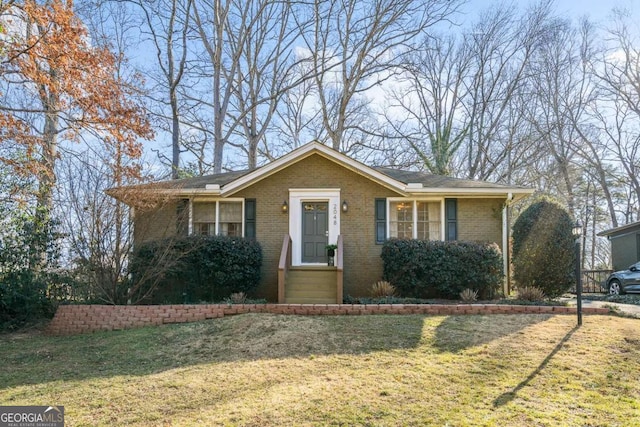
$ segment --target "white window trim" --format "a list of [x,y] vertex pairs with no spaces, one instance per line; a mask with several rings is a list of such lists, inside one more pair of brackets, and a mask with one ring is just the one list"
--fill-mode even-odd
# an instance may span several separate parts
[[329,216],[328,232],[329,230],[328,244],[336,244],[340,231],[340,218],[341,212],[340,189],[330,189],[312,188],[310,189],[289,189],[289,231],[292,241],[292,266],[311,265],[324,265],[316,263],[302,263],[302,209],[301,207],[303,202],[328,202]]
[[386,227],[386,237],[387,239],[391,238],[390,234],[391,228],[390,224],[391,218],[391,210],[390,205],[394,202],[411,202],[413,211],[412,218],[413,222],[412,233],[412,238],[416,240],[418,227],[417,226],[418,219],[417,210],[417,202],[436,202],[440,203],[440,241],[444,241],[445,235],[445,198],[402,198],[390,197],[387,198]]
[[241,233],[240,237],[244,237],[245,233],[245,198],[230,198],[218,199],[199,198],[195,199],[189,199],[189,235],[192,235],[194,233],[193,220],[193,203],[215,203],[216,207],[215,228],[215,236],[219,235],[220,225],[219,217],[220,213],[220,202],[241,202],[242,209],[241,224]]

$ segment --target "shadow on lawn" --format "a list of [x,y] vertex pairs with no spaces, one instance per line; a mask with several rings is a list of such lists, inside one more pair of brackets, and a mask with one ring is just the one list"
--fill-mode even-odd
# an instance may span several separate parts
[[563,338],[545,358],[535,370],[512,390],[504,393],[496,398],[493,403],[493,407],[500,407],[508,403],[517,397],[518,392],[525,387],[538,375],[543,371],[551,360],[562,348],[569,340],[578,329],[577,325],[567,333]]
[[518,332],[525,328],[547,320],[553,316],[549,315],[516,315],[511,314],[507,315],[448,316],[436,329],[434,343],[435,348],[442,352],[458,353],[468,348],[484,344]]
[[545,315],[531,316],[498,315],[488,316],[450,316],[443,319],[420,315],[396,316],[383,315],[363,316],[306,316],[247,314],[202,322],[64,337],[30,336],[0,337],[0,358],[3,362],[3,368],[0,372],[0,390],[22,385],[41,384],[57,381],[79,381],[92,378],[105,378],[117,376],[142,376],[202,364],[223,364],[227,362],[307,358],[326,355],[361,354],[416,348],[422,345],[432,345],[436,350],[458,352],[468,347],[497,339],[549,318]]
[[0,374],[0,390],[22,385],[41,384],[57,381],[79,381],[92,378],[105,378],[117,376],[142,376],[202,364],[223,364],[227,362],[269,360],[292,358],[309,358],[322,355],[361,354],[405,348],[416,348],[420,343],[425,316],[302,316],[259,314],[247,314],[195,323],[190,323],[62,337],[23,334],[10,336],[0,336],[0,360],[4,363]]

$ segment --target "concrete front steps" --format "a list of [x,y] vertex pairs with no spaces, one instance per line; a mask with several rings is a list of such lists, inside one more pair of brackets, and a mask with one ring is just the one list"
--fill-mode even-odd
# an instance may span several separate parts
[[285,282],[285,302],[289,304],[336,304],[337,292],[337,271],[336,267],[322,266],[306,266],[302,267],[290,267]]

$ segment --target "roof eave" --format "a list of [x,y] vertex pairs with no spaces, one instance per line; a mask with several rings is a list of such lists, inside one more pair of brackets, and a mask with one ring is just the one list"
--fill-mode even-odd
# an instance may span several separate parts
[[610,236],[615,234],[622,233],[626,231],[634,228],[640,226],[640,221],[638,221],[628,224],[627,224],[602,231],[598,233],[597,232],[597,236]]
[[514,202],[535,193],[535,189],[511,188],[463,188],[441,187],[425,187],[423,188],[409,188],[406,190],[409,194],[422,195],[457,195],[496,196],[503,196],[509,198],[510,194]]
[[220,189],[192,188],[185,188],[169,189],[165,188],[149,189],[121,189],[116,188],[105,190],[106,194],[130,206],[132,197],[129,196],[143,192],[147,195],[152,194],[159,197],[182,198],[186,198],[198,196],[212,196],[214,197],[222,195]]

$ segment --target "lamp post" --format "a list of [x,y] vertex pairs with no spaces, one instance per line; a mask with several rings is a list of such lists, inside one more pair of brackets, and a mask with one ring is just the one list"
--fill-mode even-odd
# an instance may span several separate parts
[[575,267],[576,281],[577,312],[577,318],[578,326],[582,326],[582,289],[581,266],[581,244],[580,240],[582,235],[583,230],[583,226],[578,219],[572,228],[572,234],[575,239],[575,249],[576,263]]

